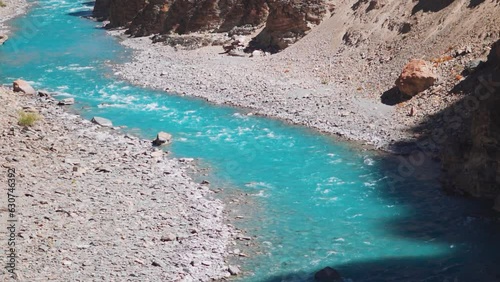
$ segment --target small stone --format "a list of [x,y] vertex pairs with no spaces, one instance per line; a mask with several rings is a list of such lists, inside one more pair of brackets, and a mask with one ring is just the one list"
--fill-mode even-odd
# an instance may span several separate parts
[[171,142],[172,136],[171,134],[164,132],[159,132],[157,135],[156,139],[153,141],[153,145],[155,146],[159,146],[163,145],[168,144]]
[[59,101],[58,101],[57,105],[73,105],[75,103],[75,99],[73,98],[66,98],[64,99],[63,99]]
[[230,274],[235,276],[239,274],[240,274],[241,271],[240,270],[237,266],[233,266],[231,264],[228,268],[228,270]]
[[145,262],[141,260],[136,258],[134,261],[135,262],[142,265],[145,265]]
[[164,152],[160,150],[156,151],[155,151],[151,153],[151,157],[155,158],[159,158],[163,156]]
[[153,261],[152,264],[152,266],[158,267],[162,267],[162,264],[156,261]]
[[3,34],[1,35],[0,36],[0,45],[2,45],[8,40],[8,36],[4,34]]
[[175,241],[177,238],[178,237],[171,233],[169,234],[165,235],[167,236],[162,236],[160,240],[160,241],[164,242]]
[[91,121],[91,122],[99,125],[105,127],[112,127],[113,125],[111,121],[107,119],[100,117],[93,117]]
[[204,261],[200,263],[205,266],[209,266],[212,265],[212,262],[208,261]]
[[50,93],[46,91],[38,91],[38,96],[41,97],[51,97]]

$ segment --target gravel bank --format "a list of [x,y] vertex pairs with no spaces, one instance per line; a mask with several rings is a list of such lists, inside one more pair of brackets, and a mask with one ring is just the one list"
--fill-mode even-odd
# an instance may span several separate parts
[[9,27],[4,23],[7,21],[26,12],[27,8],[28,8],[28,4],[26,0],[2,0],[2,1],[5,5],[5,7],[0,7],[0,35],[5,34],[9,32]]
[[[237,233],[224,222],[222,201],[213,198],[213,193],[206,184],[195,183],[187,174],[187,169],[196,169],[192,160],[169,158],[167,153],[152,147],[150,141],[124,135],[117,130],[101,127],[68,113],[51,99],[28,97],[0,88],[0,156],[0,166],[5,178],[10,167],[16,169],[18,222],[16,243],[18,257],[17,274],[21,281],[88,281],[92,280],[117,281],[205,281],[230,276],[225,260],[227,247]],[[18,125],[19,110],[36,111],[43,117],[32,127],[22,127]],[[7,245],[5,231],[2,227],[0,236],[3,249]],[[5,213],[6,203],[2,202],[1,211]],[[6,273],[2,262],[1,277]]]
[[[318,75],[318,71],[313,71],[316,61],[332,60],[332,65],[336,58],[324,58],[320,56],[295,58],[285,51],[271,56],[244,58],[224,55],[220,46],[202,48],[194,50],[182,50],[160,44],[152,44],[149,38],[122,38],[122,44],[135,50],[133,62],[115,66],[116,74],[138,85],[204,98],[211,102],[248,108],[255,114],[277,118],[293,123],[311,127],[323,132],[335,134],[353,140],[359,140],[383,149],[393,141],[408,137],[405,131],[406,127],[393,121],[392,117],[395,109],[347,90],[347,88],[332,77]],[[122,32],[112,30],[111,34],[121,36]],[[329,70],[324,73],[335,73]]]

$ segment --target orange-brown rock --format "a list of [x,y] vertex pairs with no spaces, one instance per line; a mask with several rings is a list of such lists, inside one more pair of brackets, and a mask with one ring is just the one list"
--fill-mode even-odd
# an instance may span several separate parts
[[320,23],[327,12],[324,0],[291,1],[275,0],[269,0],[268,4],[270,8],[270,12],[264,29],[255,39],[252,43],[252,48],[265,49],[272,51],[278,51],[287,47],[301,38],[310,30],[312,25],[316,25]]
[[299,1],[277,0],[158,0],[97,0],[94,9],[94,16],[101,19],[109,18],[110,22],[109,27],[125,26],[129,28],[128,33],[134,36],[145,36],[160,33],[169,33],[184,34],[194,32],[227,32],[237,27],[259,27],[265,24],[265,28],[255,40],[253,45],[257,48],[279,51],[302,37],[315,25],[319,24],[323,19],[327,11],[325,0],[309,0]]
[[409,62],[404,68],[400,76],[396,81],[396,85],[401,92],[406,94],[410,96],[413,96],[427,89],[434,84],[437,78],[436,74],[433,72],[432,68],[426,61],[422,60],[414,59]]

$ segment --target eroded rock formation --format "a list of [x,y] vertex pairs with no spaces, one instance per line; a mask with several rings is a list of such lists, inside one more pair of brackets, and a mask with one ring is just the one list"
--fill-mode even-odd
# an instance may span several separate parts
[[166,34],[170,33],[183,34],[194,32],[228,32],[235,28],[244,26],[259,27],[265,24],[265,28],[253,42],[253,47],[263,49],[280,50],[304,36],[311,27],[320,23],[326,14],[325,0],[305,0],[301,1],[293,0],[203,0],[199,1],[185,0],[126,0],[122,1],[114,0],[97,0],[94,9],[94,16],[100,19],[109,19],[110,23],[109,27],[125,26],[129,28],[128,33],[134,36],[146,36],[159,33]]
[[493,47],[488,58],[488,70],[477,78],[475,82],[474,96],[467,97],[467,102],[470,107],[470,120],[465,121],[465,133],[457,139],[449,140],[442,153],[443,176],[445,188],[452,191],[473,196],[500,200],[500,113],[498,109],[500,105],[500,40]]

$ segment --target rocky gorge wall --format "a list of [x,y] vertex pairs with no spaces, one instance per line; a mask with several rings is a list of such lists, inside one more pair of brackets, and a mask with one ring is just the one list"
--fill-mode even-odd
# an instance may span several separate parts
[[303,1],[291,0],[204,0],[200,1],[182,0],[129,0],[125,1],[111,0],[96,0],[93,15],[100,20],[109,19],[109,27],[123,26],[128,28],[128,33],[134,36],[146,36],[157,33],[168,34],[183,34],[195,32],[227,32],[238,27],[258,28],[265,26],[261,33],[254,39],[252,44],[255,48],[281,50],[302,37],[314,26],[319,24],[328,12],[326,0],[309,0]]
[[494,208],[500,212],[500,114],[498,110],[500,106],[500,39],[493,46],[489,55],[485,71],[471,81],[474,91],[464,103],[468,103],[471,107],[469,119],[465,120],[464,127],[464,133],[457,138],[450,139],[441,151],[444,184],[446,189],[456,193],[470,195],[475,197],[495,199]]

